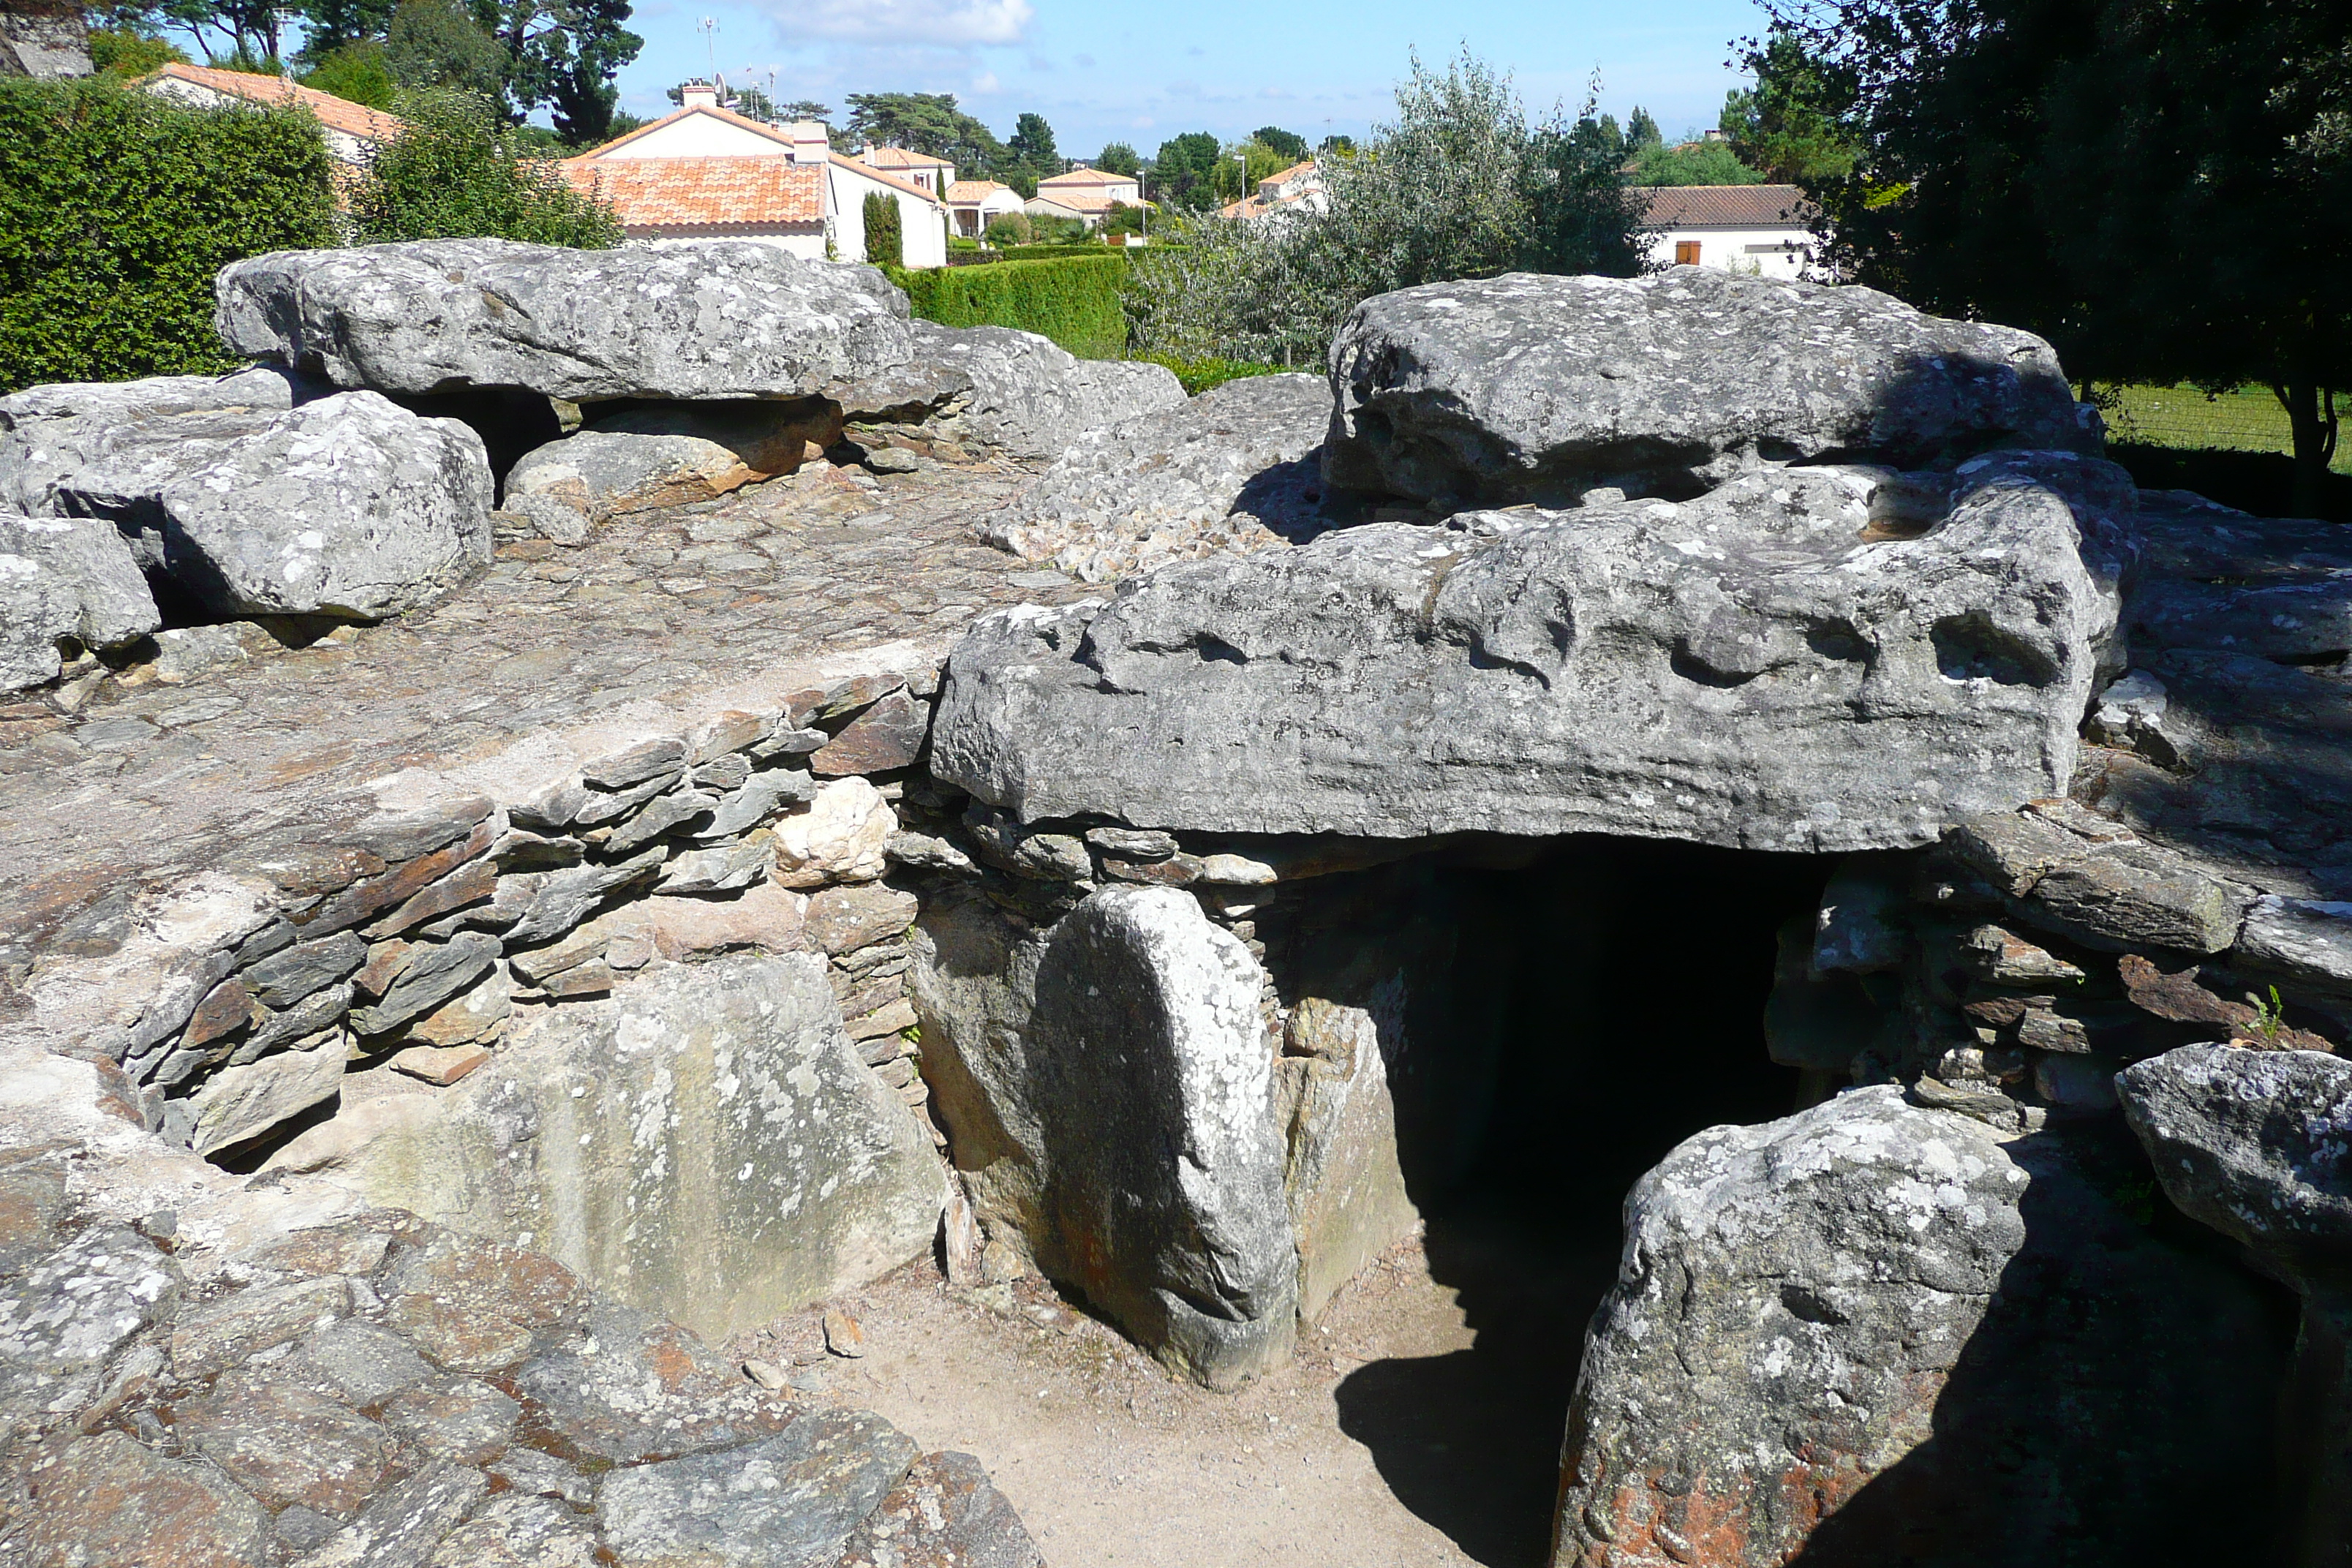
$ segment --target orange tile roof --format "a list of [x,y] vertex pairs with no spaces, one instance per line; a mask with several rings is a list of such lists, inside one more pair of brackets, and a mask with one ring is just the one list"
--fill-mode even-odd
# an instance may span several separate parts
[[938,196],[918,185],[854,159],[835,153],[829,154],[830,163],[900,192],[917,196],[935,205],[941,205]]
[[1099,185],[1112,184],[1139,184],[1139,176],[1118,174],[1093,168],[1082,168],[1040,181],[1039,188],[1066,186]]
[[889,169],[951,167],[950,161],[900,148],[885,146],[868,149],[859,161],[868,163],[869,166]]
[[946,200],[951,204],[965,205],[976,205],[994,192],[1011,190],[1008,186],[997,181],[957,181],[950,184],[946,191]]
[[598,160],[587,155],[559,165],[565,180],[582,194],[593,194],[611,205],[626,229],[750,226],[822,225],[824,216],[822,171],[815,165],[796,163],[785,157],[755,155]]
[[387,142],[405,129],[404,122],[393,115],[277,77],[171,62],[141,80],[142,87],[165,77],[273,108],[294,103],[307,109],[324,125],[369,142]]
[[694,105],[683,108],[580,155],[578,159],[597,159],[691,115],[706,115],[740,129],[751,131],[788,149],[794,144],[790,135],[775,127],[721,108],[701,105]]
[[1279,184],[1286,182],[1295,176],[1313,171],[1316,165],[1314,159],[1308,158],[1262,178],[1258,183],[1261,186],[1269,182]]
[[1809,226],[1816,213],[1799,186],[1782,184],[1642,187],[1646,202],[1643,222],[1664,228],[1700,226],[1769,228]]

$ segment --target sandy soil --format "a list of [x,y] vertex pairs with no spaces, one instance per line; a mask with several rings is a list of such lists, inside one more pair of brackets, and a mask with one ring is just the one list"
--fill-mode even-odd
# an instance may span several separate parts
[[1402,1246],[1343,1292],[1290,1366],[1230,1396],[1178,1383],[1105,1325],[1069,1308],[1040,1279],[977,1289],[951,1289],[928,1263],[910,1266],[836,1303],[863,1326],[867,1353],[854,1362],[824,1354],[819,1308],[790,1316],[730,1348],[774,1361],[830,1398],[878,1410],[928,1448],[961,1449],[981,1457],[1056,1568],[1244,1568],[1259,1563],[1318,1568],[1538,1568],[1546,1557],[1560,1425],[1585,1321],[1615,1258],[1537,1246],[1498,1228],[1455,1226]]

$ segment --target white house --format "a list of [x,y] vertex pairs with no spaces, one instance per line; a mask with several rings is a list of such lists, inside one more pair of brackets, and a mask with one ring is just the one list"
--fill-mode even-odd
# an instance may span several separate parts
[[1328,196],[1319,168],[1310,158],[1262,178],[1255,194],[1220,208],[1221,216],[1240,220],[1279,219],[1283,215],[1297,213],[1319,213],[1328,210]]
[[948,207],[933,193],[884,170],[831,151],[824,126],[812,122],[773,127],[720,107],[708,84],[688,83],[680,110],[561,164],[565,179],[578,190],[593,193],[614,208],[628,238],[643,242],[743,237],[774,243],[807,259],[866,260],[863,203],[871,192],[885,195],[899,205],[905,264],[912,268],[944,266]]
[[1015,190],[996,181],[955,181],[947,187],[946,198],[957,236],[975,238],[983,234],[989,223],[1000,216],[1023,212],[1024,204]]
[[351,174],[363,169],[374,150],[398,135],[405,123],[390,114],[271,75],[262,75],[172,62],[139,81],[139,89],[204,108],[242,103],[273,107],[298,106],[308,110],[320,125],[331,157]]
[[1819,277],[1816,258],[1822,241],[1810,226],[1819,216],[1798,186],[1775,184],[1645,187],[1644,223],[1651,226],[1649,260],[1655,265],[1696,265],[1780,279]]
[[858,156],[858,161],[941,197],[954,182],[954,166],[948,161],[903,148],[878,146],[869,143]]
[[1139,177],[1091,168],[1081,168],[1038,182],[1036,195],[1024,205],[1026,212],[1034,216],[1078,219],[1091,228],[1098,226],[1114,205],[1144,206]]

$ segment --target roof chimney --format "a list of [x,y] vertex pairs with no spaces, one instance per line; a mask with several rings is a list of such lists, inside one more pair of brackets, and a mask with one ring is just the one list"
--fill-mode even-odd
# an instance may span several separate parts
[[718,107],[718,92],[712,83],[699,79],[687,81],[681,88],[682,104],[687,109]]
[[791,157],[793,163],[801,164],[824,163],[829,156],[829,144],[825,127],[821,122],[803,121],[791,124],[785,131],[792,142]]

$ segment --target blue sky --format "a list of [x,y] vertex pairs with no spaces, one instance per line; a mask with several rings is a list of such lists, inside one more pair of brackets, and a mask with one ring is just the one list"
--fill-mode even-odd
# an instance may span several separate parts
[[[1273,5],[1256,0],[638,0],[632,26],[647,40],[641,57],[619,77],[625,109],[648,116],[668,111],[667,88],[716,64],[731,82],[750,76],[782,100],[810,97],[840,110],[845,93],[877,90],[947,91],[1003,136],[1024,110],[1045,114],[1065,155],[1091,155],[1111,140],[1129,141],[1149,157],[1168,136],[1200,129],[1231,139],[1272,122],[1316,140],[1331,132],[1358,134],[1386,115],[1411,50],[1439,63],[1463,46],[1512,73],[1532,110],[1563,98],[1574,109],[1596,67],[1602,76],[1601,106],[1622,119],[1635,102],[1649,108],[1668,135],[1714,122],[1726,89],[1739,80],[1726,66],[1727,40],[1759,30],[1763,16],[1749,0],[1464,0],[1436,5],[1381,0]],[[697,25],[707,16],[718,24],[709,39]]]

